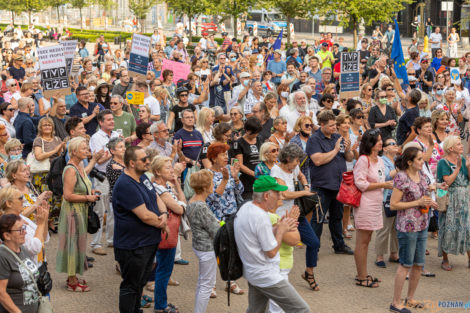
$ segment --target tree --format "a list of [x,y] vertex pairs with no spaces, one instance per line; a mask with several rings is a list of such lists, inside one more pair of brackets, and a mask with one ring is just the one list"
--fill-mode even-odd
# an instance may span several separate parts
[[145,20],[148,13],[151,8],[152,7],[158,3],[158,0],[129,0],[129,8],[139,21],[142,27],[142,32],[145,32]]
[[59,24],[60,22],[60,15],[59,10],[60,6],[66,5],[65,4],[69,1],[67,0],[48,0],[47,4],[52,7],[56,9],[57,15],[57,20]]
[[232,17],[233,21],[234,36],[236,39],[237,35],[237,22],[241,15],[246,13],[251,8],[256,6],[259,2],[255,0],[217,0],[217,5],[213,13],[216,14],[224,13],[226,15]]
[[19,0],[12,0],[8,1],[4,1],[0,2],[0,10],[6,10],[11,12],[11,23],[14,24],[15,22],[15,15],[22,12],[21,7],[21,1]]
[[375,22],[391,22],[398,12],[404,9],[406,4],[414,2],[413,0],[317,0],[316,5],[319,14],[330,16],[337,16],[341,26],[346,27],[353,27],[354,48],[357,46],[357,35],[361,19],[363,19],[366,25],[371,25]]
[[286,17],[287,27],[287,41],[289,45],[291,40],[290,26],[291,20],[296,17],[301,18],[305,18],[309,17],[310,13],[315,10],[314,4],[312,0],[271,0],[266,4],[276,9]]
[[80,16],[80,20],[81,30],[83,30],[83,25],[82,21],[83,17],[82,14],[82,10],[83,8],[88,6],[89,5],[89,1],[87,0],[71,0],[70,2],[73,7],[79,9]]
[[168,3],[169,7],[175,11],[175,13],[183,15],[187,15],[189,20],[189,42],[193,41],[192,40],[192,28],[191,26],[193,18],[197,18],[201,14],[209,12],[211,7],[210,3],[203,0],[196,0],[192,1],[182,0],[174,0]]
[[8,9],[11,10],[15,12],[15,13],[26,12],[28,13],[28,19],[30,24],[32,24],[32,13],[34,12],[38,12],[45,8],[47,6],[44,0],[14,0],[12,1],[6,1],[6,5],[12,8]]

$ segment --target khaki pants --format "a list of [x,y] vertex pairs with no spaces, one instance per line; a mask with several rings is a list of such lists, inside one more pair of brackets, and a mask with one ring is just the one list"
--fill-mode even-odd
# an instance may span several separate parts
[[[390,250],[390,253],[398,253],[398,241],[396,229],[395,224],[396,217],[386,217],[384,210],[382,210],[383,220],[383,228],[376,232],[376,236],[375,249],[376,255],[386,255]],[[390,246],[388,245],[390,241]]]

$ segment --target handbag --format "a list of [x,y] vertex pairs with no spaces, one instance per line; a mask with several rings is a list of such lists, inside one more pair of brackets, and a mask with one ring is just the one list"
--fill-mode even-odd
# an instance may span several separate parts
[[23,261],[19,258],[17,254],[15,253],[4,244],[1,246],[4,247],[8,252],[12,254],[17,261],[23,265],[23,266],[27,271],[30,277],[34,283],[34,285],[37,291],[40,295],[39,304],[37,313],[53,313],[53,309],[49,299],[49,297],[45,296],[42,295],[41,291],[40,291],[36,280],[33,274],[29,268],[29,267],[25,265]]
[[384,210],[386,217],[393,217],[397,215],[397,211],[395,210],[391,210],[390,208],[390,204],[391,194],[390,192],[387,196],[386,200],[383,203]]
[[436,201],[438,205],[437,210],[437,211],[442,212],[446,212],[448,207],[449,200],[448,199],[448,192],[446,192],[445,195],[441,196],[442,197],[436,196]]
[[[300,216],[306,216],[315,209],[316,213],[317,223],[319,223],[324,214],[321,203],[321,200],[318,194],[316,192],[312,195],[308,196],[303,196],[295,199],[294,202],[299,208]],[[294,180],[295,191],[301,191],[305,190],[301,182],[297,180]],[[319,214],[321,211],[321,215]]]
[[[100,220],[97,214],[94,210],[95,202],[87,202],[87,232],[90,234],[95,234],[101,227]],[[73,165],[70,165],[74,167],[77,172],[78,175],[86,187],[87,191],[87,196],[89,193],[89,191],[87,186],[79,172],[77,168]]]
[[178,240],[180,223],[181,221],[180,216],[174,213],[170,210],[168,210],[168,214],[167,225],[170,231],[170,234],[166,236],[161,236],[163,237],[158,247],[160,249],[171,249],[176,247],[177,245]]
[[[26,163],[29,167],[32,174],[47,172],[50,170],[50,162],[49,158],[47,158],[41,161],[37,160],[35,156],[33,151],[28,154],[27,158]],[[41,139],[42,143],[42,150],[44,153],[44,141],[45,140]]]
[[[354,179],[354,175],[353,171],[347,171],[343,173],[339,191],[336,198],[340,203],[354,207],[359,207],[361,199],[362,193],[355,184]],[[368,161],[368,165],[370,166],[370,162],[367,156]]]

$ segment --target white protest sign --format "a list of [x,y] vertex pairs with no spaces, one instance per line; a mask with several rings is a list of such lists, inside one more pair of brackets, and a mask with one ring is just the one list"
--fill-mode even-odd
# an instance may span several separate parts
[[130,76],[134,77],[137,76],[144,76],[147,74],[147,70],[149,59],[150,37],[138,34],[133,35],[129,61],[129,65],[128,69]]
[[66,60],[67,73],[70,75],[74,57],[75,55],[76,47],[78,43],[78,40],[62,40],[59,42],[64,48],[64,53]]
[[41,83],[43,87],[43,93],[46,98],[50,98],[57,92],[63,95],[67,95],[71,93],[66,65],[66,61],[64,51],[64,47],[61,45],[51,46],[39,47],[37,50],[39,67],[41,72]]

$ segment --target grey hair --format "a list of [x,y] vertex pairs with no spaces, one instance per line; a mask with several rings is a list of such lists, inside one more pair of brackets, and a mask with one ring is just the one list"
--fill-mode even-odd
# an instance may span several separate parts
[[305,154],[303,150],[296,144],[291,143],[286,146],[285,146],[280,150],[278,158],[280,162],[285,164],[290,162],[296,159],[300,159],[303,158]]
[[311,93],[313,92],[312,88],[308,85],[304,85],[303,87],[302,85],[301,91],[302,91],[307,94],[307,93]]
[[217,106],[216,106],[212,108],[214,111],[214,117],[216,118],[221,116],[225,113],[224,112],[222,108],[223,107]]
[[113,95],[110,97],[110,99],[117,98],[119,99],[119,103],[123,103],[124,100],[122,96],[117,94]]
[[257,202],[259,203],[264,201],[264,194],[269,191],[265,191],[267,192],[253,192],[252,198],[253,202]]
[[111,152],[111,150],[115,150],[117,145],[121,142],[124,142],[124,139],[120,137],[114,137],[113,139],[112,137],[106,145],[107,147]]
[[290,101],[289,110],[291,111],[293,111],[297,110],[297,105],[295,101],[295,96],[298,94],[302,94],[305,98],[306,99],[305,110],[306,111],[308,104],[308,98],[305,92],[301,90],[297,90],[289,95],[289,103]]
[[154,123],[150,126],[150,130],[149,130],[151,134],[155,134],[154,133],[158,132],[158,127],[161,125],[165,125],[165,122],[161,120],[160,120],[155,123]]

